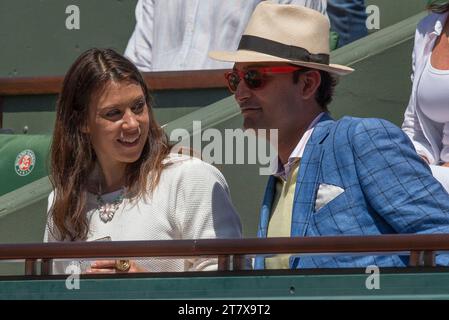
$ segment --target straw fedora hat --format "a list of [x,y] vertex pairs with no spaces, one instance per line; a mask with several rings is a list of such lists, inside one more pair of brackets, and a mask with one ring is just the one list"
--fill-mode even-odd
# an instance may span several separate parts
[[255,9],[240,41],[238,50],[233,52],[221,51],[213,51],[208,54],[211,58],[222,61],[235,62],[283,62],[317,69],[340,75],[345,75],[354,71],[352,68],[335,64],[330,64],[329,35],[330,25],[327,17],[315,10],[302,6],[277,4],[267,1],[262,1]]

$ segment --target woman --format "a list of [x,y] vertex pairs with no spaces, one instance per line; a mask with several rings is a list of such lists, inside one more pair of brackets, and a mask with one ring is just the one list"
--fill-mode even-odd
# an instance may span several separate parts
[[[170,154],[170,147],[165,134],[152,115],[150,95],[142,76],[133,64],[113,50],[91,49],[82,54],[71,67],[64,80],[63,87],[57,104],[56,121],[51,150],[51,179],[54,189],[49,198],[49,216],[44,241],[89,241],[106,238],[114,241],[213,238],[241,238],[241,225],[231,201],[226,181],[217,169],[197,159]],[[216,259],[154,259],[127,262],[111,260],[97,261],[88,266],[87,272],[142,271],[164,271],[213,270],[216,266]],[[57,273],[64,272],[64,265],[60,264]]]
[[430,1],[429,8],[432,12],[419,23],[416,33],[413,55],[413,72],[412,76],[413,88],[402,128],[406,132],[413,142],[417,151],[428,164],[448,166],[449,160],[449,81],[449,22],[448,18],[449,1]]

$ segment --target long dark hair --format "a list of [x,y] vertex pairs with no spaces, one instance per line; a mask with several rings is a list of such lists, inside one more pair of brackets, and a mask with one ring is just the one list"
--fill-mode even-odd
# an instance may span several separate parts
[[436,13],[445,13],[449,11],[449,1],[444,1],[438,0],[436,1],[429,1],[427,8],[433,12]]
[[130,82],[140,85],[145,96],[149,114],[149,129],[148,138],[139,159],[135,162],[127,165],[125,183],[127,195],[144,196],[154,190],[159,181],[161,173],[164,167],[163,161],[171,150],[167,137],[154,118],[151,108],[152,100],[145,82],[137,68],[127,59],[111,49],[95,49],[84,52],[73,64],[64,78],[62,90],[57,101],[56,119],[51,148],[51,173],[50,177],[55,193],[52,209],[50,213],[56,233],[53,234],[61,240],[83,240],[87,238],[88,230],[88,222],[84,210],[86,203],[88,178],[95,166],[96,156],[90,141],[89,135],[80,130],[87,123],[88,107],[91,101],[110,81],[121,82]]

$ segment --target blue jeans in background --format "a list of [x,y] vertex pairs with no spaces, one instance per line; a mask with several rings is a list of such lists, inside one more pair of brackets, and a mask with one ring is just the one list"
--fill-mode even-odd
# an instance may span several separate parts
[[367,35],[366,21],[367,17],[364,0],[327,0],[327,11],[331,25],[331,30],[338,33],[339,36],[338,47],[345,45],[354,41]]

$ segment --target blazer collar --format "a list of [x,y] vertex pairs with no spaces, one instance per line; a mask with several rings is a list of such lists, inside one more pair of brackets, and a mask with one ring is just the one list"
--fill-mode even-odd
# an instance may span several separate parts
[[[318,144],[322,142],[326,137],[329,131],[329,127],[324,125],[326,121],[334,121],[334,119],[327,113],[325,113],[317,124],[314,131],[311,136],[308,144]],[[306,148],[308,147],[306,144]]]

